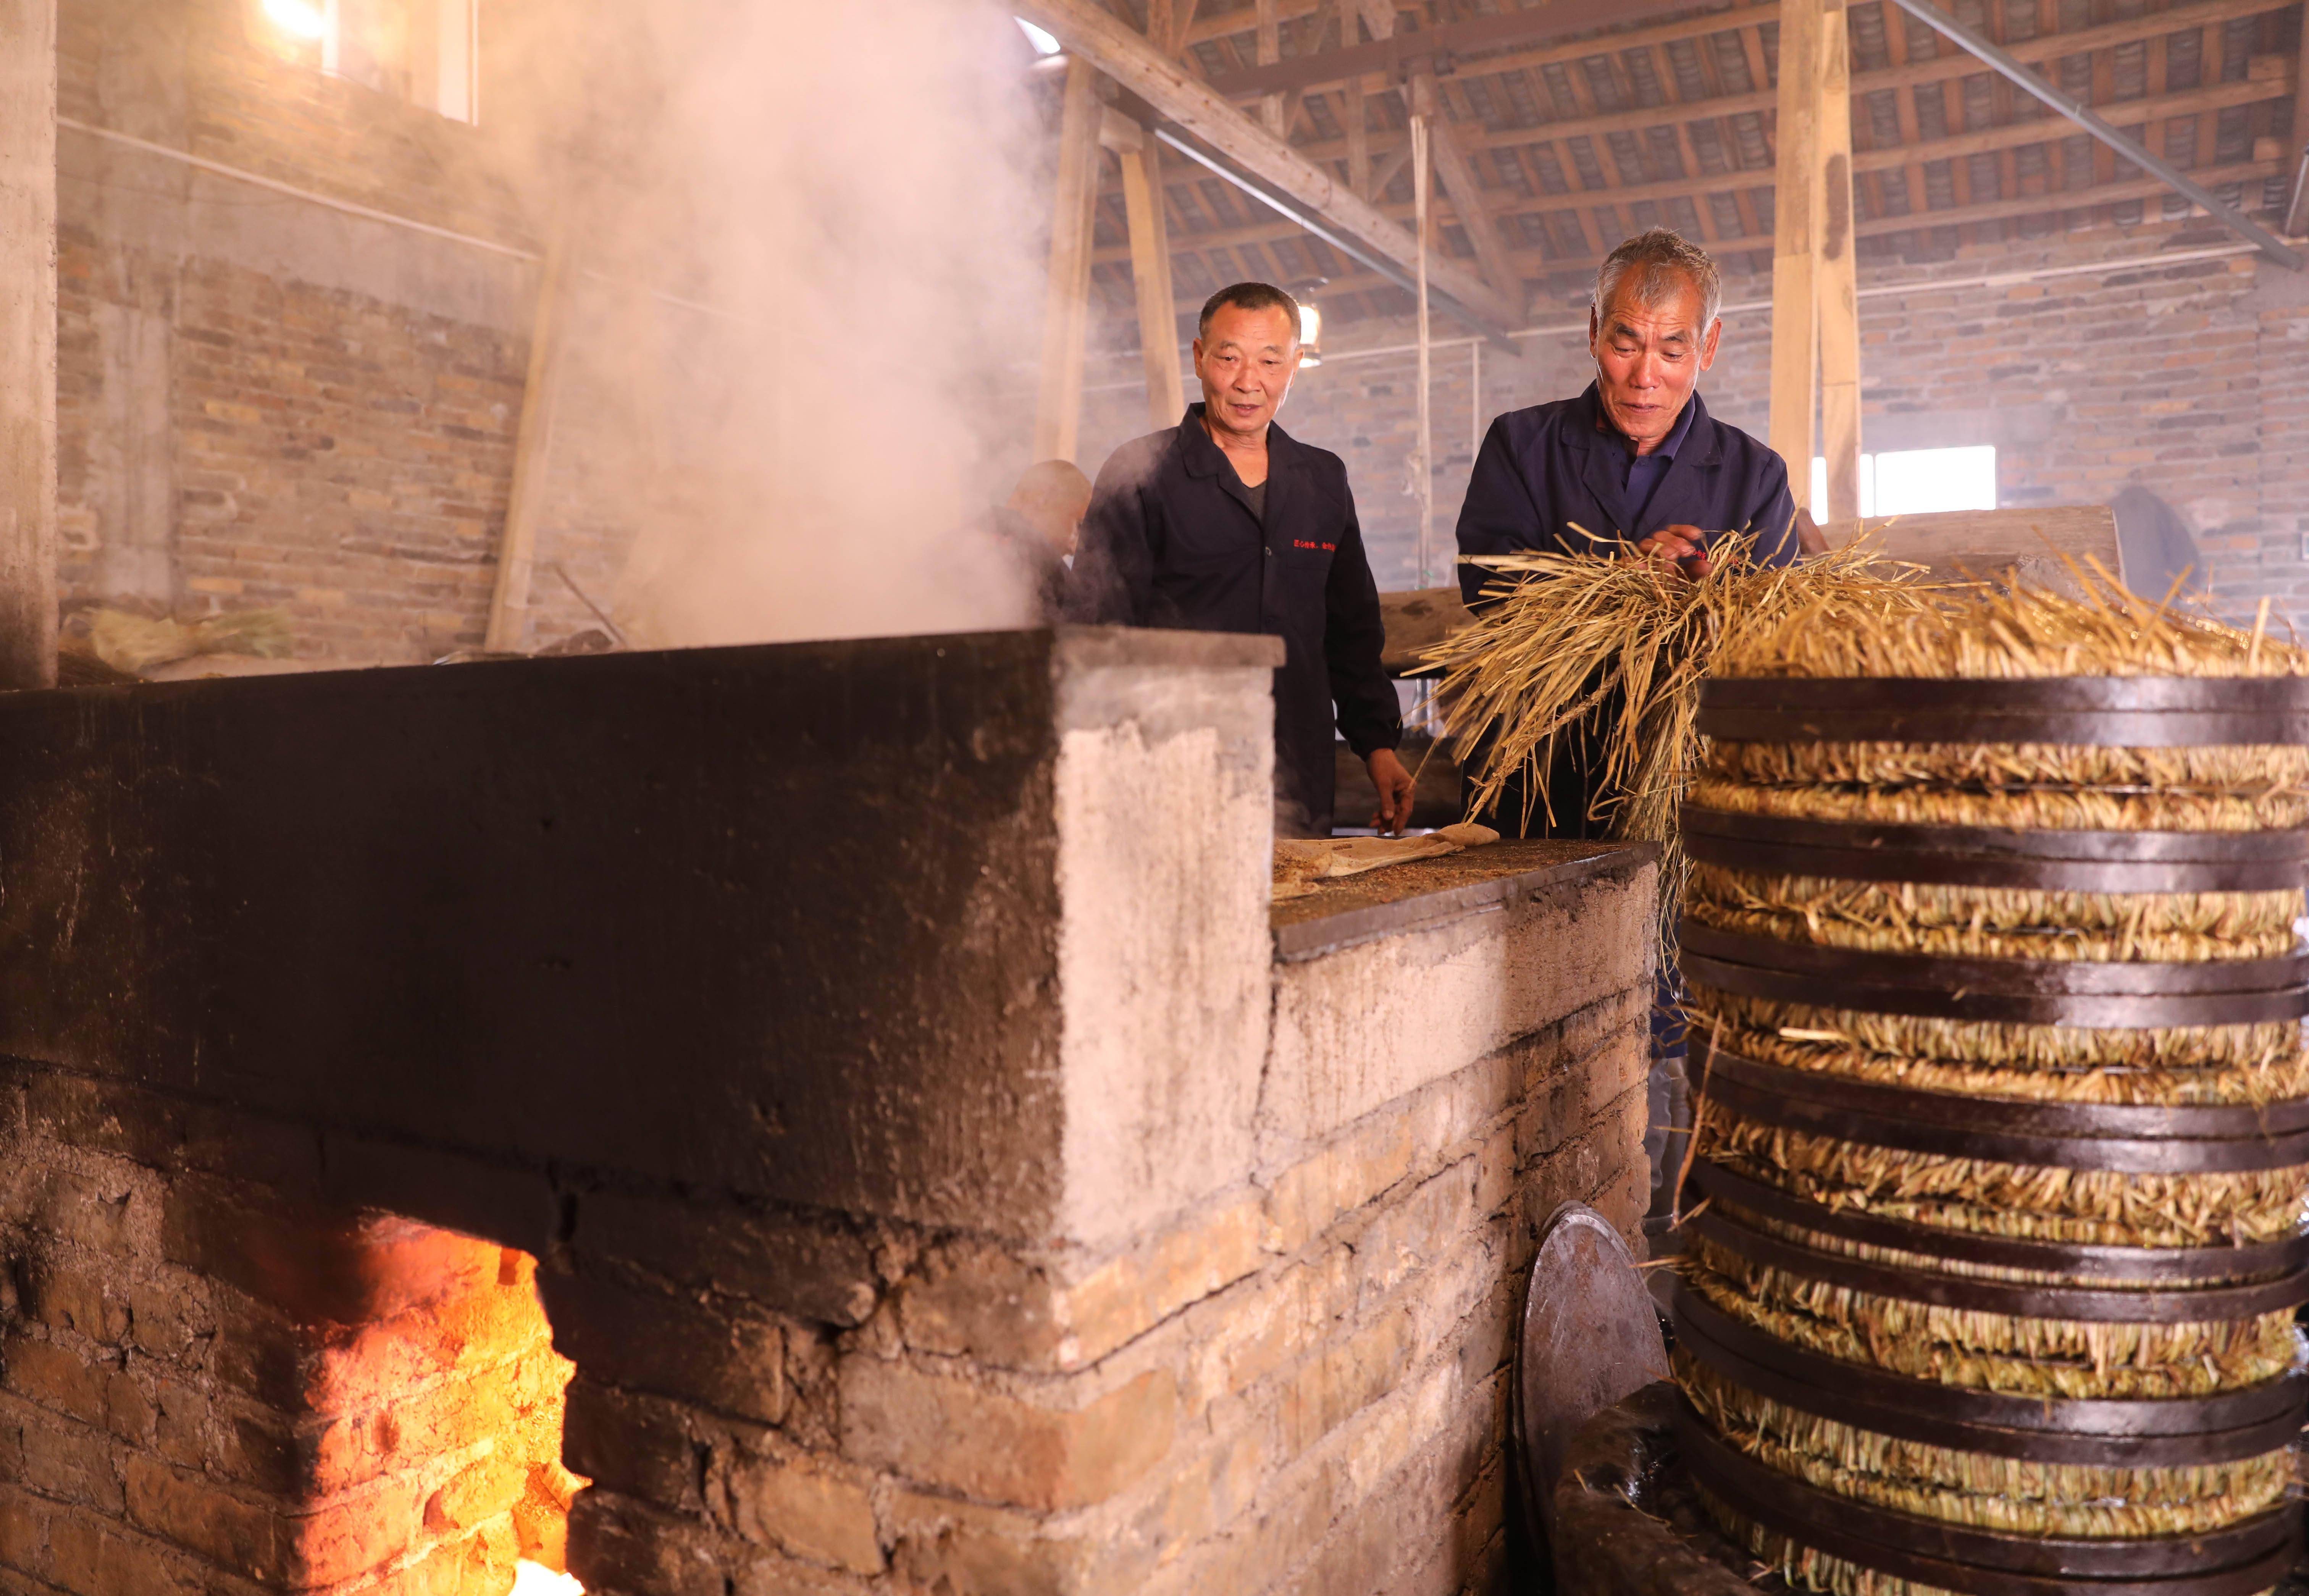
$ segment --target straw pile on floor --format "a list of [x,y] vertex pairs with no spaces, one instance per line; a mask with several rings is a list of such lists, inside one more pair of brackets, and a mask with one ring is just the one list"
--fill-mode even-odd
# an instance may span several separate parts
[[[1689,799],[1708,808],[1803,819],[2042,828],[2235,831],[2309,824],[2309,750],[2280,745],[2182,749],[1794,743],[1717,745],[1694,760]],[[1726,1051],[1786,1068],[1962,1096],[2106,1104],[2261,1103],[2309,1096],[2309,1062],[2297,1023],[2122,1030],[1955,1021],[1844,1010],[1825,980],[1820,1002],[1772,1002],[1694,985],[1693,1022]],[[1733,1318],[1820,1355],[1953,1386],[2054,1399],[2200,1397],[2275,1379],[2295,1357],[2289,1310],[2235,1322],[2149,1325],[2080,1323],[1933,1307],[1760,1266],[1700,1236],[1685,1262],[1687,1286]],[[2270,1241],[2296,1234],[2309,1200],[2309,1169],[2157,1175],[2075,1171],[1916,1153],[1781,1130],[1704,1101],[1699,1156],[1814,1202],[1965,1232],[2158,1248]],[[2301,892],[2097,893],[1833,880],[1702,863],[1689,872],[1683,910],[1698,924],[1782,941],[1896,953],[2041,960],[2186,961],[2275,958],[2294,950]],[[2081,599],[2031,592],[1925,591],[1856,613],[1798,603],[1728,636],[1711,663],[1719,675],[1842,677],[2309,676],[2309,653],[2269,638],[2164,612],[2090,580]],[[1679,1353],[1678,1373],[1696,1409],[1733,1444],[1771,1469],[1861,1502],[2002,1532],[2133,1537],[2211,1531],[2265,1511],[2285,1495],[2286,1453],[2201,1468],[2105,1469],[2029,1464],[1893,1440],[1784,1408]],[[1712,1499],[1719,1521],[1800,1584],[1847,1596],[1926,1596],[1918,1587],[1791,1543]],[[2019,1280],[2025,1274],[1888,1252],[1738,1215],[1749,1227],[1826,1252],[1916,1270]]]

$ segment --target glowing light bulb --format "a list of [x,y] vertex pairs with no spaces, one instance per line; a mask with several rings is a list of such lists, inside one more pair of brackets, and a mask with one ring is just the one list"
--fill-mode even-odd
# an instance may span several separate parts
[[523,1559],[518,1563],[511,1596],[584,1596],[584,1587],[574,1576],[552,1571],[541,1565]]
[[1059,54],[1063,47],[1054,35],[1022,18],[1014,18],[1037,54],[1047,56]]
[[1319,345],[1322,318],[1320,310],[1314,305],[1302,300],[1300,305],[1300,342],[1302,351],[1302,365],[1306,368],[1319,367],[1322,362]]
[[326,17],[323,8],[306,0],[264,0],[264,11],[268,19],[283,30],[302,38],[318,39],[328,30]]

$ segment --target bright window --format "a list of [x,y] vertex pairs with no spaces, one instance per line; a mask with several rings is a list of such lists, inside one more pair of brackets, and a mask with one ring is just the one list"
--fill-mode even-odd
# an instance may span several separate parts
[[[1860,514],[1864,516],[1996,508],[1996,452],[1993,446],[1973,447],[1863,454],[1859,463]],[[1810,501],[1817,520],[1827,500],[1827,468],[1825,459],[1813,459]]]
[[463,122],[478,120],[478,0],[255,0],[250,22],[251,36],[272,53]]

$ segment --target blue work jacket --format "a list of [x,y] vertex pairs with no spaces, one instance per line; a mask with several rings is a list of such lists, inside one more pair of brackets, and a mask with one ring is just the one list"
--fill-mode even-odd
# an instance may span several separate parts
[[[1457,525],[1458,551],[1467,556],[1526,551],[1610,552],[1612,548],[1572,531],[1574,524],[1600,539],[1635,542],[1667,525],[1693,525],[1716,539],[1745,529],[1757,533],[1756,558],[1772,566],[1791,563],[1799,553],[1786,466],[1772,449],[1739,429],[1712,419],[1697,392],[1691,396],[1691,424],[1665,473],[1639,514],[1622,516],[1629,453],[1621,435],[1604,422],[1595,384],[1578,396],[1503,414],[1493,421],[1475,461]],[[1464,563],[1458,568],[1462,593],[1471,605],[1498,574]]]
[[1190,405],[1181,425],[1138,438],[1120,447],[1099,472],[1076,556],[1074,613],[1097,622],[1278,635],[1286,644],[1286,663],[1274,678],[1277,785],[1284,823],[1319,836],[1330,830],[1335,793],[1334,726],[1359,757],[1399,744],[1401,727],[1395,690],[1380,664],[1385,627],[1343,461],[1270,425],[1264,516],[1253,511],[1249,492],[1206,429],[1200,403]]

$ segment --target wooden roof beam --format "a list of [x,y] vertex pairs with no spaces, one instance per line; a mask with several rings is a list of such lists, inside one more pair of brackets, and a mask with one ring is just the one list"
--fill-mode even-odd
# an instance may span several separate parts
[[[1690,199],[1697,205],[1709,195],[1771,187],[1776,173],[1769,167],[1640,185],[1525,195],[1502,194],[1491,213],[1494,221],[1608,204],[1617,206]],[[2075,135],[2065,121],[2044,117],[1938,139],[1854,152],[1855,171],[1884,169],[2054,142]],[[2295,85],[2284,79],[2239,80],[2150,98],[2116,102],[2106,108],[2127,125],[2195,114],[2290,97]],[[1232,247],[1292,238],[1288,227],[1258,224],[1173,236],[1174,249]],[[1381,201],[1379,209],[1399,221],[1408,221],[1412,207]],[[1100,261],[1127,259],[1126,251],[1111,247],[1100,250]],[[1742,247],[1720,239],[1708,246],[1712,249]]]
[[[1318,218],[1355,245],[1398,269],[1411,268],[1417,248],[1411,234],[1334,177],[1329,166],[1318,164],[1255,123],[1172,59],[1165,58],[1139,34],[1091,0],[1020,0],[1015,9],[1142,99],[1157,112],[1230,163]],[[1463,265],[1448,259],[1430,262],[1430,284],[1454,302],[1461,317],[1495,335],[1519,321],[1521,308]]]
[[1395,32],[1367,43],[1310,52],[1232,73],[1212,82],[1218,92],[1238,97],[1319,87],[1376,74],[1389,80],[1452,69],[1459,56],[1477,51],[1535,45],[1658,13],[1689,9],[1692,0],[1551,0],[1547,4],[1508,10],[1409,33]]
[[[1633,131],[1776,109],[1775,93],[1767,89],[1494,130],[1461,123],[1455,131],[1466,149],[1521,146],[1617,131]],[[2225,21],[2287,9],[2296,0],[2201,0],[2196,4],[2072,32],[2045,34],[2011,47],[2014,59],[2039,63],[2108,49]],[[1464,79],[1579,59],[1771,21],[1778,15],[1776,3],[1559,47],[1529,56],[1460,63],[1457,75]],[[1990,72],[1985,63],[1960,51],[1920,61],[1852,74],[1853,94],[1942,82]],[[1314,160],[1346,158],[1345,141],[1335,139],[1300,143],[1298,152]],[[1406,136],[1373,132],[1370,152],[1373,160],[1408,143]]]

